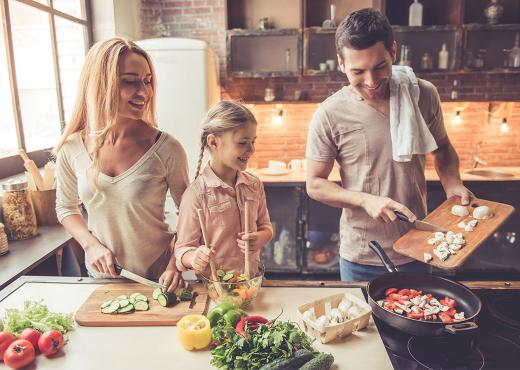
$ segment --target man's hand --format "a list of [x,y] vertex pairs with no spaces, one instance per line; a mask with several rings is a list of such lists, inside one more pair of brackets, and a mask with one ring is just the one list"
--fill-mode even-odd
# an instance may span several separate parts
[[448,199],[454,196],[457,196],[461,198],[461,205],[468,205],[471,201],[471,199],[475,197],[474,194],[461,183],[459,184],[446,189],[446,195]]
[[369,194],[364,194],[364,198],[362,202],[362,206],[368,214],[370,216],[374,219],[382,221],[386,223],[396,221],[397,217],[393,211],[399,211],[406,215],[411,222],[416,221],[416,216],[405,206],[387,197],[382,197]]

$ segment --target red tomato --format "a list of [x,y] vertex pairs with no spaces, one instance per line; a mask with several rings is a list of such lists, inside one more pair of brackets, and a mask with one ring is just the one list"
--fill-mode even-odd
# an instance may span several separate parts
[[401,299],[401,295],[400,295],[396,293],[394,293],[390,294],[387,298],[390,300],[395,301],[400,301]]
[[49,356],[54,354],[62,348],[64,344],[64,340],[63,336],[59,331],[55,330],[51,330],[42,334],[38,341],[38,346],[40,350],[44,355]]
[[392,302],[388,301],[384,303],[384,308],[389,309],[387,310],[393,311],[397,306]]
[[393,293],[397,292],[399,290],[396,288],[388,288],[385,293],[386,296],[388,296]]
[[424,317],[423,313],[420,313],[408,312],[407,315],[408,318],[415,319],[420,319]]
[[410,295],[410,290],[408,289],[402,289],[398,291],[398,294],[407,296]]
[[438,302],[442,303],[440,304],[447,306],[451,308],[455,308],[456,307],[456,303],[455,300],[448,297],[446,297]]
[[11,368],[15,369],[19,369],[24,367],[30,364],[34,361],[35,357],[35,350],[32,344],[27,340],[23,339],[19,339],[11,343],[4,354],[3,359],[6,365]]
[[41,333],[37,330],[30,328],[26,328],[20,333],[19,338],[19,339],[23,339],[28,340],[32,344],[36,351],[38,348],[38,341],[41,336]]
[[447,314],[451,317],[453,317],[455,315],[456,311],[456,309],[452,308],[450,308],[447,312],[446,310],[446,314]]
[[3,356],[10,344],[16,340],[16,338],[12,333],[8,332],[0,332],[0,361],[3,360]]
[[439,317],[443,323],[452,323],[453,321],[453,320],[449,315],[444,312],[440,312],[442,313],[439,313]]

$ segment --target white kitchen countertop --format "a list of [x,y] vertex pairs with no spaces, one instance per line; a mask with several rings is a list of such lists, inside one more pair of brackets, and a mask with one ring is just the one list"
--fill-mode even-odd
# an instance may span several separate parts
[[[151,369],[205,369],[210,368],[211,355],[209,350],[190,352],[183,349],[178,340],[176,327],[77,327],[70,333],[69,342],[64,348],[63,353],[54,358],[49,359],[41,355],[37,356],[36,365],[37,369],[72,369],[76,370],[107,369],[114,370]],[[0,315],[4,316],[5,308],[22,308],[24,300],[44,300],[50,310],[60,312],[74,312],[100,284],[75,283],[69,278],[50,278],[48,282],[32,282],[30,277],[26,282],[0,301]],[[392,369],[391,363],[374,323],[371,321],[368,327],[341,340],[324,345],[317,341],[313,344],[319,350],[333,354],[335,358],[335,369]],[[263,287],[249,312],[275,319],[284,308],[280,319],[297,321],[296,308],[300,305],[318,298],[347,291],[363,298],[360,288],[290,287]],[[1,295],[5,296],[10,291],[6,288]],[[0,369],[7,368],[0,362]]]

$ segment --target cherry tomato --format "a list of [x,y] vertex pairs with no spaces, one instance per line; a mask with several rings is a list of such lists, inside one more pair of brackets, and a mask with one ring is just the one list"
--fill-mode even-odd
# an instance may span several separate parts
[[389,295],[398,291],[398,289],[396,288],[388,288],[385,293],[385,296],[389,296]]
[[55,330],[51,330],[42,334],[38,341],[38,346],[40,350],[44,355],[49,356],[54,354],[62,348],[64,344],[64,340],[63,336],[59,331]]
[[3,356],[10,344],[16,340],[16,338],[12,333],[8,332],[0,332],[0,362],[3,358]]
[[37,349],[38,351],[38,341],[41,336],[41,333],[37,330],[30,328],[25,328],[20,334],[19,339],[23,339],[28,340],[32,344],[36,351]]
[[400,295],[396,293],[393,293],[388,296],[389,301],[390,300],[395,301],[400,301],[401,299],[401,295]]
[[410,295],[410,290],[408,289],[402,289],[398,291],[398,294],[407,296]]
[[446,297],[438,302],[442,303],[440,304],[447,306],[451,308],[455,308],[456,307],[456,303],[455,300],[448,297]]
[[3,360],[8,367],[15,369],[19,369],[24,367],[30,364],[34,361],[35,357],[35,350],[32,344],[28,340],[22,339],[18,339],[10,344],[3,356]]
[[445,312],[445,313],[451,317],[453,317],[455,315],[456,311],[456,309],[452,308],[449,309],[449,310]]
[[440,312],[442,313],[439,313],[439,317],[443,323],[452,323],[453,321],[453,320],[449,315],[444,312]]
[[407,315],[408,318],[415,319],[420,319],[424,317],[423,313],[420,313],[408,312]]

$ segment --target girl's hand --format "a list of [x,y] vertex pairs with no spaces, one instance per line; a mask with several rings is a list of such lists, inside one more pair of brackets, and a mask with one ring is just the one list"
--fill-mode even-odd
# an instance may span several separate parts
[[194,271],[201,273],[205,271],[210,260],[214,253],[213,250],[204,245],[200,245],[195,251],[191,253],[191,259],[190,263]]
[[98,241],[96,241],[95,244],[90,245],[85,248],[85,258],[87,265],[92,266],[95,271],[101,273],[108,274],[115,278],[117,275],[115,271],[114,262],[114,257],[111,251],[106,247]]
[[245,252],[246,241],[249,241],[249,252],[252,253],[256,252],[261,249],[263,245],[259,244],[259,239],[258,232],[252,232],[248,233],[240,232],[238,235],[237,244],[240,249],[244,254]]
[[177,287],[184,287],[185,283],[182,277],[182,273],[178,271],[175,265],[175,262],[173,263],[170,262],[162,274],[159,279],[159,283],[164,286],[164,289],[169,293],[173,293]]

